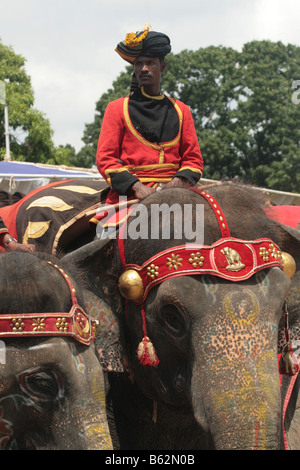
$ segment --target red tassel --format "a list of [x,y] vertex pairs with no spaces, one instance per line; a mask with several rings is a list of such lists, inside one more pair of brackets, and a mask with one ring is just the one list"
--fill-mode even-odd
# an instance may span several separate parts
[[159,363],[159,360],[156,354],[155,348],[147,335],[146,322],[146,316],[144,306],[142,303],[141,308],[141,312],[143,325],[143,329],[144,335],[143,340],[139,344],[137,352],[137,356],[141,364],[142,365],[148,367],[157,367]]
[[297,360],[293,352],[292,346],[290,342],[287,342],[282,350],[282,354],[279,363],[279,373],[282,375],[294,376],[298,371],[299,369],[299,365]]
[[143,340],[140,342],[138,347],[137,354],[139,360],[141,364],[142,365],[148,367],[157,367],[159,363],[159,360],[156,354],[155,348],[150,340],[147,336],[144,336]]

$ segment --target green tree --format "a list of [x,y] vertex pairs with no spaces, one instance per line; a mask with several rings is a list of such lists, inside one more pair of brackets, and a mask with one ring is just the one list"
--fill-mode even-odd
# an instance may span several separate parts
[[254,41],[245,45],[241,54],[240,64],[241,64],[243,88],[240,89],[241,96],[235,113],[236,121],[236,133],[240,132],[239,139],[236,143],[236,151],[242,168],[247,179],[258,185],[280,190],[299,192],[300,188],[300,106],[296,106],[292,101],[292,84],[294,79],[300,76],[300,48],[290,44],[286,46],[279,42],[275,43],[268,41]]
[[234,152],[232,146],[233,135],[230,127],[232,111],[238,98],[238,88],[241,78],[238,66],[238,52],[230,48],[212,46],[194,51],[183,51],[176,55],[171,55],[167,60],[168,68],[163,81],[164,88],[168,93],[189,105],[192,113],[205,165],[205,178],[220,179],[227,176],[234,170],[229,166],[234,165]]
[[[300,106],[292,103],[292,82],[300,78],[300,47],[267,41],[254,41],[245,44],[241,52],[223,46],[202,48],[196,51],[185,51],[167,56],[167,70],[163,77],[162,87],[170,95],[183,101],[190,106],[204,160],[204,177],[217,179],[238,177],[253,184],[278,190],[299,192],[300,184],[300,128]],[[112,88],[102,95],[96,104],[95,122],[86,125],[83,140],[85,144],[79,155],[95,160],[98,139],[104,112],[108,102],[129,93],[132,66],[128,66],[114,82]]]
[[[3,45],[0,39],[0,80],[4,81],[6,90],[6,102],[8,106],[9,117],[10,145],[11,156],[13,160],[26,161],[53,164],[62,164],[69,165],[71,160],[74,156],[75,151],[71,151],[68,146],[55,148],[52,138],[53,134],[49,121],[42,112],[34,108],[34,94],[31,83],[31,79],[27,74],[25,68],[25,60],[22,56],[15,53],[12,48],[4,45]],[[0,134],[0,159],[4,158],[6,151],[5,146],[4,123],[4,112],[0,113],[0,128],[4,130]]]

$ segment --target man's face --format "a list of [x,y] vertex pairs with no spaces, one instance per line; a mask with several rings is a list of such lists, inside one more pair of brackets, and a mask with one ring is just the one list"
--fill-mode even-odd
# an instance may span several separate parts
[[134,63],[134,72],[136,76],[138,82],[140,86],[144,86],[145,88],[154,91],[159,94],[161,74],[165,70],[166,66],[165,62],[156,57],[152,57],[138,56]]

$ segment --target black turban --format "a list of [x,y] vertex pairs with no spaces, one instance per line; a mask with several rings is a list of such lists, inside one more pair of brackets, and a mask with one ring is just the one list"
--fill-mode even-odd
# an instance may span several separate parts
[[155,57],[163,57],[168,54],[171,50],[170,40],[168,36],[163,33],[152,31],[146,29],[140,32],[134,33],[128,33],[124,41],[120,42],[117,46],[115,50],[123,59],[132,64],[138,56]]

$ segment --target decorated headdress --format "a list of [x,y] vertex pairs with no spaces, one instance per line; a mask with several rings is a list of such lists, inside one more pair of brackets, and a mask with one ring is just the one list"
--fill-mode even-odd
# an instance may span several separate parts
[[143,29],[144,30],[134,33],[132,32],[127,34],[125,40],[120,42],[115,49],[118,54],[126,61],[132,64],[138,56],[142,55],[148,57],[163,57],[171,51],[170,39],[166,34],[159,32],[152,31],[150,25],[146,24]]
[[[192,243],[187,245],[172,246],[161,252],[156,254],[146,261],[142,265],[128,264],[125,255],[124,234],[126,230],[126,223],[121,227],[118,239],[119,253],[124,270],[119,279],[119,289],[121,294],[126,300],[141,306],[143,333],[142,341],[138,344],[137,356],[142,366],[158,366],[159,362],[155,349],[147,333],[145,303],[148,294],[151,289],[168,279],[180,276],[191,275],[191,276],[207,274],[222,278],[228,281],[235,282],[245,281],[258,272],[266,268],[279,267],[291,278],[296,272],[296,264],[292,256],[287,253],[281,252],[280,248],[269,238],[263,238],[255,240],[244,240],[232,237],[224,214],[218,203],[212,195],[192,187],[190,190],[195,192],[207,200],[218,222],[222,237],[211,245],[196,244]],[[289,337],[286,311],[286,333],[287,341],[283,349],[280,374],[293,375],[298,371],[300,366],[295,361]]]

